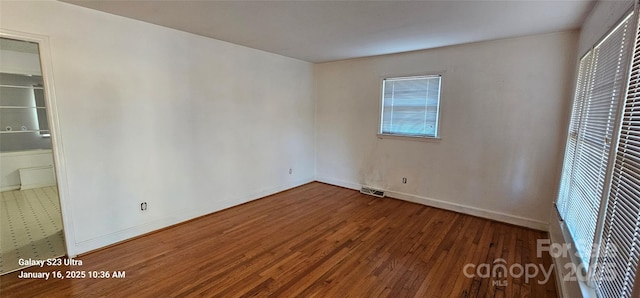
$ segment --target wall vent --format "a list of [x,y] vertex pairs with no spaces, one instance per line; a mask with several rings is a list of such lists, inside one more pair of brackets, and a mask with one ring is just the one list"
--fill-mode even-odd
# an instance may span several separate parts
[[362,186],[360,192],[364,194],[370,195],[381,198],[385,196],[385,195],[384,191],[380,190],[365,186]]

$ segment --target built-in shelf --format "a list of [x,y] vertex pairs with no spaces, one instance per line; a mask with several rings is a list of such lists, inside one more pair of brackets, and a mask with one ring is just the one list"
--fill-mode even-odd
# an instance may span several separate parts
[[46,109],[46,107],[40,106],[0,106],[0,109]]
[[6,134],[25,133],[40,133],[44,135],[44,134],[48,134],[51,132],[48,130],[13,130],[9,131],[5,130],[1,130],[0,133],[1,134]]
[[6,73],[0,73],[0,90],[2,93],[0,103],[0,110],[2,118],[0,122],[0,133],[2,145],[2,150],[19,146],[36,147],[41,147],[50,135],[47,117],[47,109],[45,101],[45,94],[43,86],[43,80],[41,76],[29,76]]
[[9,88],[13,88],[28,89],[43,90],[43,87],[29,86],[12,85],[0,84],[0,87]]

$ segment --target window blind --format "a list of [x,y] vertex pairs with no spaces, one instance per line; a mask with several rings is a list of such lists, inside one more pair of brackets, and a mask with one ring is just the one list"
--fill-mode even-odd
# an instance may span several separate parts
[[571,115],[565,152],[564,161],[557,204],[558,212],[564,216],[569,212],[570,201],[569,198],[569,192],[576,149],[577,147],[578,133],[580,126],[583,107],[589,84],[591,75],[592,57],[592,53],[588,52],[580,61],[572,110]]
[[566,153],[574,159],[565,161],[565,172],[562,177],[563,183],[558,203],[561,216],[565,221],[578,250],[579,256],[585,268],[589,268],[600,207],[606,180],[607,168],[611,142],[613,134],[618,106],[626,82],[625,78],[630,36],[628,28],[631,18],[630,14],[581,60],[581,67],[586,73],[579,75],[584,82],[580,82],[576,97],[577,101],[574,105],[574,117],[568,141]]
[[620,132],[613,168],[612,179],[605,215],[601,245],[595,276],[596,288],[600,297],[631,297],[639,263],[640,253],[640,42],[636,39],[633,62],[628,86],[627,95],[623,108]]
[[388,134],[423,137],[437,137],[438,127],[438,117],[440,92],[441,76],[437,75],[431,75],[427,76],[421,76],[394,78],[388,78],[383,80],[382,116],[380,134]]

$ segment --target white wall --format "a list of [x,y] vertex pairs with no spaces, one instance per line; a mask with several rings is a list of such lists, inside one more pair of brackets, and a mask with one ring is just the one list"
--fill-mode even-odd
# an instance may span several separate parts
[[[42,149],[40,150],[32,150],[12,152],[0,152],[0,191],[5,191],[19,189],[21,185],[19,169],[24,168],[29,168],[51,166],[54,164],[51,150]],[[53,176],[52,180],[56,180]]]
[[[316,120],[317,180],[354,188],[363,184],[390,190],[391,196],[540,229],[546,229],[550,207],[555,197],[566,130],[566,117],[569,107],[577,41],[577,32],[557,33],[462,45],[416,52],[342,61],[316,65]],[[381,78],[385,76],[418,74],[443,73],[440,129],[442,141],[437,142],[423,142],[377,138]],[[408,184],[402,184],[402,177],[408,177]]]
[[[309,63],[54,1],[3,1],[0,13],[0,28],[48,36],[51,51],[55,92],[61,135],[60,148],[64,149],[67,187],[65,222],[72,219],[73,231],[66,231],[73,239],[68,251],[72,256],[172,224],[238,204],[314,180],[314,136],[313,65]],[[148,211],[140,212],[139,207],[142,201],[148,202]]]

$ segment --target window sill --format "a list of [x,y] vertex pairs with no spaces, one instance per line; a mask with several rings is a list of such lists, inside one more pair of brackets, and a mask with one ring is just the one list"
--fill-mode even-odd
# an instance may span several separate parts
[[400,140],[415,141],[422,142],[439,143],[442,139],[438,137],[426,137],[412,136],[402,135],[382,134],[378,133],[377,136],[380,139],[391,139]]

